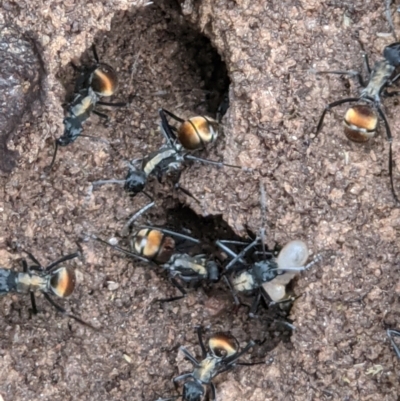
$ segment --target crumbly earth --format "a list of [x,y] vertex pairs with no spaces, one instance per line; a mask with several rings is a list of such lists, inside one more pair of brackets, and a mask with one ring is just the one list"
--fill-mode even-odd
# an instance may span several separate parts
[[[400,328],[398,231],[400,227],[400,210],[393,202],[388,179],[388,148],[382,123],[377,137],[365,145],[350,143],[343,134],[342,121],[345,105],[327,114],[322,132],[315,138],[315,129],[325,104],[358,93],[358,83],[346,76],[316,75],[314,71],[362,69],[362,46],[373,62],[381,58],[383,48],[394,41],[385,18],[384,0],[327,1],[315,0],[282,1],[212,0],[161,1],[151,5],[121,1],[94,3],[49,0],[39,3],[2,2],[0,22],[11,19],[19,26],[34,32],[41,44],[47,73],[46,98],[42,115],[20,127],[7,146],[20,154],[19,164],[9,176],[1,177],[0,208],[0,265],[19,270],[24,249],[30,251],[45,265],[66,254],[81,250],[82,258],[67,263],[77,270],[78,284],[73,296],[59,304],[99,329],[94,331],[60,315],[41,295],[37,300],[41,313],[30,318],[28,296],[8,295],[0,299],[0,400],[151,400],[176,394],[171,379],[191,369],[178,349],[182,344],[199,357],[194,327],[201,324],[213,331],[232,331],[243,347],[250,339],[267,340],[243,361],[266,360],[265,365],[243,366],[215,378],[219,400],[398,400],[399,363],[386,337],[386,327]],[[323,261],[297,278],[292,289],[299,295],[290,313],[296,329],[293,335],[262,313],[259,319],[248,319],[245,307],[232,314],[232,299],[221,282],[214,287],[188,291],[186,299],[161,305],[153,301],[177,294],[163,275],[87,238],[92,232],[106,239],[116,236],[124,247],[127,242],[118,235],[129,216],[148,202],[143,194],[131,199],[120,186],[93,187],[92,182],[106,178],[124,179],[128,162],[159,148],[162,141],[157,111],[161,106],[183,117],[206,112],[208,101],[224,91],[223,67],[214,50],[224,59],[230,81],[230,107],[223,121],[223,135],[202,157],[253,168],[253,172],[195,164],[183,172],[180,183],[200,201],[200,205],[167,183],[150,182],[147,190],[156,198],[156,207],[141,220],[161,224],[168,219],[168,209],[184,202],[200,215],[221,215],[237,234],[259,230],[261,220],[259,182],[265,183],[267,198],[266,232],[269,248],[296,238],[305,240],[314,254],[324,253]],[[63,104],[70,99],[75,75],[68,62],[89,63],[92,58],[90,50],[93,41],[102,60],[118,69],[120,88],[110,101],[129,101],[128,107],[103,109],[111,118],[107,124],[94,115],[85,123],[84,137],[60,150],[52,173],[46,171],[54,150],[54,140],[63,133]],[[398,99],[384,99],[384,107],[393,132],[394,161],[400,160]],[[394,169],[396,187],[400,190],[399,161]],[[400,36],[400,16],[394,15],[394,27]],[[175,224],[182,224],[174,213]]]

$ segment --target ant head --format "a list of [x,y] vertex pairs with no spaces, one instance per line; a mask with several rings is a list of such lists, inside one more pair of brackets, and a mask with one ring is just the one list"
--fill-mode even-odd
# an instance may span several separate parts
[[392,44],[385,47],[383,53],[384,58],[392,65],[396,67],[400,65],[400,42],[396,42]]
[[125,191],[129,193],[129,195],[134,196],[143,191],[147,181],[147,176],[145,172],[141,170],[131,168],[128,173],[126,177],[124,187]]
[[75,141],[82,132],[83,128],[82,123],[78,118],[72,116],[64,118],[63,123],[65,127],[64,132],[64,133],[61,137],[57,139],[57,144],[60,146],[66,146]]
[[166,263],[171,257],[175,249],[175,242],[173,238],[167,236],[161,231],[154,229],[145,228],[132,235],[131,244],[132,249],[139,255],[151,260],[153,260],[158,263]]
[[236,354],[238,352],[239,346],[238,342],[237,342],[236,338],[229,334],[225,333],[216,333],[210,337],[208,342],[209,348],[211,352],[215,357],[222,358],[226,358]]
[[215,141],[218,135],[218,122],[208,117],[198,116],[189,119],[181,124],[178,130],[177,134],[179,141],[185,149],[192,150],[199,149],[203,147],[207,144]]
[[376,130],[378,122],[378,118],[377,114],[375,110],[372,106],[368,105],[355,105],[347,110],[344,118],[345,134],[349,140],[356,142],[366,142],[375,135]]
[[297,240],[293,240],[286,244],[282,249],[279,254],[277,258],[277,263],[280,269],[285,269],[285,267],[299,267],[304,266],[308,258],[309,254],[307,245],[303,241]]
[[184,383],[183,389],[182,400],[185,401],[200,401],[204,395],[204,388],[200,383],[196,381],[191,380]]
[[76,278],[74,270],[71,268],[60,267],[60,268],[56,270],[51,273],[50,284],[51,289],[54,294],[55,295],[61,298],[64,298],[70,296],[74,290],[75,286]]
[[92,89],[100,96],[108,97],[114,94],[118,86],[118,80],[116,72],[112,67],[106,64],[101,63],[94,71],[92,75],[91,84]]

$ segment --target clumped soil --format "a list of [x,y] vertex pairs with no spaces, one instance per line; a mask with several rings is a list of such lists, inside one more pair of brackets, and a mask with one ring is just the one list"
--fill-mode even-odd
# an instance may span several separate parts
[[[350,78],[331,75],[316,75],[314,71],[362,69],[361,43],[373,62],[381,57],[383,48],[394,41],[384,17],[384,1],[240,1],[188,0],[179,4],[170,0],[131,10],[124,4],[90,6],[75,15],[68,12],[72,5],[53,4],[55,8],[17,9],[10,2],[5,9],[36,30],[46,24],[43,55],[48,72],[46,111],[13,136],[8,147],[20,154],[19,164],[9,176],[1,178],[0,213],[2,220],[0,235],[0,265],[18,269],[25,250],[32,252],[44,265],[78,249],[83,253],[80,260],[67,263],[77,268],[78,286],[70,299],[59,303],[100,330],[95,332],[59,314],[39,295],[40,314],[30,317],[28,296],[8,295],[0,299],[0,394],[4,400],[151,400],[176,394],[171,379],[191,368],[177,350],[182,344],[199,356],[194,327],[201,324],[212,331],[231,331],[243,346],[251,339],[266,341],[243,360],[267,360],[265,365],[238,368],[215,379],[219,400],[398,400],[399,363],[385,336],[386,327],[400,328],[398,231],[400,226],[400,209],[394,206],[388,179],[388,149],[382,125],[376,138],[366,145],[351,144],[343,135],[341,121],[345,106],[328,113],[322,133],[315,139],[315,127],[325,104],[357,93],[359,85]],[[296,238],[306,241],[313,253],[325,252],[325,259],[294,282],[293,290],[298,296],[289,316],[297,328],[293,334],[261,312],[259,319],[248,319],[245,306],[232,313],[232,299],[223,284],[190,290],[184,300],[161,305],[154,300],[176,295],[176,291],[163,275],[89,239],[92,232],[106,239],[116,236],[122,245],[127,245],[119,232],[130,215],[148,202],[142,194],[130,199],[121,186],[105,185],[95,189],[91,182],[107,178],[125,178],[128,161],[142,157],[161,146],[158,111],[161,106],[183,117],[214,112],[229,84],[230,107],[223,120],[223,135],[201,156],[256,169],[252,172],[195,164],[184,170],[180,182],[199,202],[174,189],[170,182],[151,181],[146,189],[156,198],[156,206],[139,221],[157,224],[172,223],[203,232],[206,239],[226,224],[239,236],[260,230],[259,183],[264,182],[267,195],[267,242],[270,249]],[[94,41],[101,60],[118,69],[120,88],[110,101],[129,101],[128,107],[103,109],[111,118],[107,124],[94,115],[85,123],[85,137],[60,150],[52,173],[45,172],[54,151],[54,140],[62,134],[63,104],[71,97],[75,75],[68,61],[87,63],[92,59],[90,48]],[[394,134],[394,160],[400,160],[398,100],[394,98],[383,101]],[[221,216],[205,221],[195,219],[188,210],[175,212],[185,204],[200,216]],[[112,18],[110,30],[99,30],[105,17]],[[396,186],[400,189],[399,168],[394,169]],[[400,32],[399,15],[394,15],[395,29]],[[29,19],[38,12],[37,22]]]

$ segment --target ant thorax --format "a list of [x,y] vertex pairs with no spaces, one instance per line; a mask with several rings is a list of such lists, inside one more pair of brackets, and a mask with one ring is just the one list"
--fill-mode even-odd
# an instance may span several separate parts
[[182,163],[184,160],[177,150],[169,146],[163,145],[158,151],[154,152],[147,157],[143,161],[142,168],[147,177],[157,169],[164,171],[176,170],[180,168]]
[[200,366],[194,369],[193,373],[193,377],[198,380],[205,384],[209,383],[216,374],[217,373],[216,369],[218,362],[219,364],[220,358],[213,356],[207,356],[205,359],[200,362]]
[[206,262],[206,259],[200,256],[192,257],[186,254],[174,254],[170,259],[167,264],[162,266],[172,272],[176,271],[178,276],[181,272],[184,276],[186,272],[188,274],[195,272],[200,276],[202,276],[198,278],[207,278],[208,274],[207,270],[205,266]]
[[36,292],[37,291],[49,292],[51,276],[47,274],[41,275],[37,273],[19,273],[17,277],[17,282],[16,284],[17,292],[22,293]]
[[370,99],[377,103],[380,103],[380,94],[382,90],[387,84],[395,69],[395,67],[386,60],[381,60],[376,63],[371,73],[370,79],[368,85],[361,92],[361,97]]
[[86,119],[98,101],[98,97],[91,87],[80,91],[75,97],[70,106],[68,110],[68,117],[81,117],[81,119]]

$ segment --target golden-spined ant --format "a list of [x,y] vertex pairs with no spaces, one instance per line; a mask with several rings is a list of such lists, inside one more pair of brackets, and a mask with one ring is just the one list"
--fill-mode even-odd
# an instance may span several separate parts
[[[192,249],[200,244],[200,241],[190,236],[175,232],[165,228],[146,226],[138,226],[133,229],[130,236],[131,251],[110,243],[92,234],[91,238],[117,250],[134,259],[142,261],[158,269],[161,268],[166,271],[170,281],[179,291],[182,295],[175,297],[157,300],[161,302],[167,302],[181,299],[186,296],[186,291],[183,285],[188,284],[195,285],[205,281],[208,282],[217,282],[220,278],[218,265],[205,254],[191,254],[191,252],[183,252],[184,249]],[[129,231],[130,227],[135,220],[147,210],[154,205],[153,201],[146,206],[133,215],[133,216],[124,227],[123,232],[125,234]]]
[[[268,251],[265,247],[264,231],[265,211],[266,204],[264,187],[260,183],[261,199],[262,225],[260,233],[251,243],[238,241],[220,240],[216,241],[216,245],[232,259],[226,264],[223,277],[231,291],[236,305],[240,304],[237,293],[255,295],[249,313],[250,317],[254,317],[262,298],[268,304],[289,302],[295,299],[287,294],[286,288],[289,283],[299,272],[307,270],[320,260],[321,256],[317,255],[309,264],[305,264],[309,255],[308,246],[302,241],[298,240],[290,241],[278,252]],[[238,247],[242,249],[239,253],[235,253],[230,246]]]
[[67,114],[63,121],[65,127],[63,135],[55,141],[55,149],[52,161],[49,167],[50,170],[54,163],[57,154],[58,146],[66,146],[74,142],[81,134],[83,130],[83,123],[89,118],[91,113],[93,113],[104,119],[110,118],[105,114],[95,109],[97,105],[120,107],[126,106],[126,103],[112,103],[100,101],[100,97],[108,97],[113,95],[117,89],[118,85],[118,80],[116,72],[109,64],[100,63],[95,46],[93,44],[92,49],[95,62],[93,65],[82,67],[77,66],[71,62],[72,67],[79,73],[74,92],[74,98],[67,108]]
[[[156,176],[160,182],[164,175],[177,171],[180,172],[185,162],[190,160],[213,165],[220,167],[224,166],[246,170],[248,169],[238,166],[196,157],[191,154],[192,150],[200,149],[208,143],[210,143],[216,139],[218,132],[218,122],[208,117],[198,116],[188,120],[184,120],[161,108],[159,112],[161,120],[161,131],[166,141],[158,150],[141,159],[133,161],[130,165],[128,173],[125,180],[102,180],[93,182],[93,186],[108,184],[123,184],[125,189],[131,196],[135,196],[144,190],[146,184],[150,176]],[[165,113],[182,122],[181,126],[177,129],[173,127],[168,123]],[[187,195],[192,196],[187,191],[180,187]],[[190,146],[188,149],[184,144]]]
[[378,115],[383,120],[385,127],[387,140],[389,143],[389,174],[391,186],[391,190],[396,203],[400,203],[394,188],[393,173],[392,143],[393,139],[389,123],[385,114],[381,106],[381,97],[398,95],[400,91],[388,92],[387,88],[391,86],[400,78],[400,74],[395,74],[396,67],[400,66],[400,42],[396,42],[385,47],[383,53],[383,60],[377,61],[372,69],[369,64],[367,54],[364,54],[365,65],[369,75],[367,84],[360,73],[356,71],[321,71],[316,73],[321,74],[332,74],[347,75],[356,77],[362,89],[359,97],[354,97],[338,100],[327,105],[326,106],[320,118],[316,132],[316,136],[321,131],[326,113],[333,108],[345,103],[357,102],[357,104],[347,110],[344,119],[344,132],[348,139],[355,142],[366,142],[375,135],[378,122]]
[[0,268],[0,295],[4,295],[11,293],[30,294],[33,314],[38,314],[34,292],[41,292],[49,303],[62,314],[75,320],[81,324],[94,329],[94,327],[77,317],[69,313],[54,301],[51,296],[55,296],[61,298],[68,298],[73,292],[75,287],[76,279],[74,270],[69,267],[58,267],[61,263],[79,257],[78,253],[69,254],[53,262],[44,268],[31,253],[26,252],[29,258],[35,265],[28,266],[27,260],[22,260],[23,272],[19,272],[11,269]]
[[216,401],[216,388],[212,381],[217,375],[231,370],[236,366],[249,366],[259,364],[263,364],[266,362],[243,363],[237,361],[253,347],[255,346],[255,341],[250,341],[239,353],[239,345],[237,339],[230,334],[221,332],[213,334],[208,341],[208,352],[204,344],[202,336],[202,329],[200,326],[197,330],[198,339],[202,354],[202,360],[198,361],[185,347],[179,347],[180,351],[184,354],[185,358],[193,364],[194,368],[193,372],[187,373],[174,378],[172,382],[184,381],[183,387],[183,391],[181,395],[157,400],[158,401],[171,401],[182,397],[182,401],[198,401],[202,400],[206,392],[205,386],[210,386],[211,394],[210,400]]

